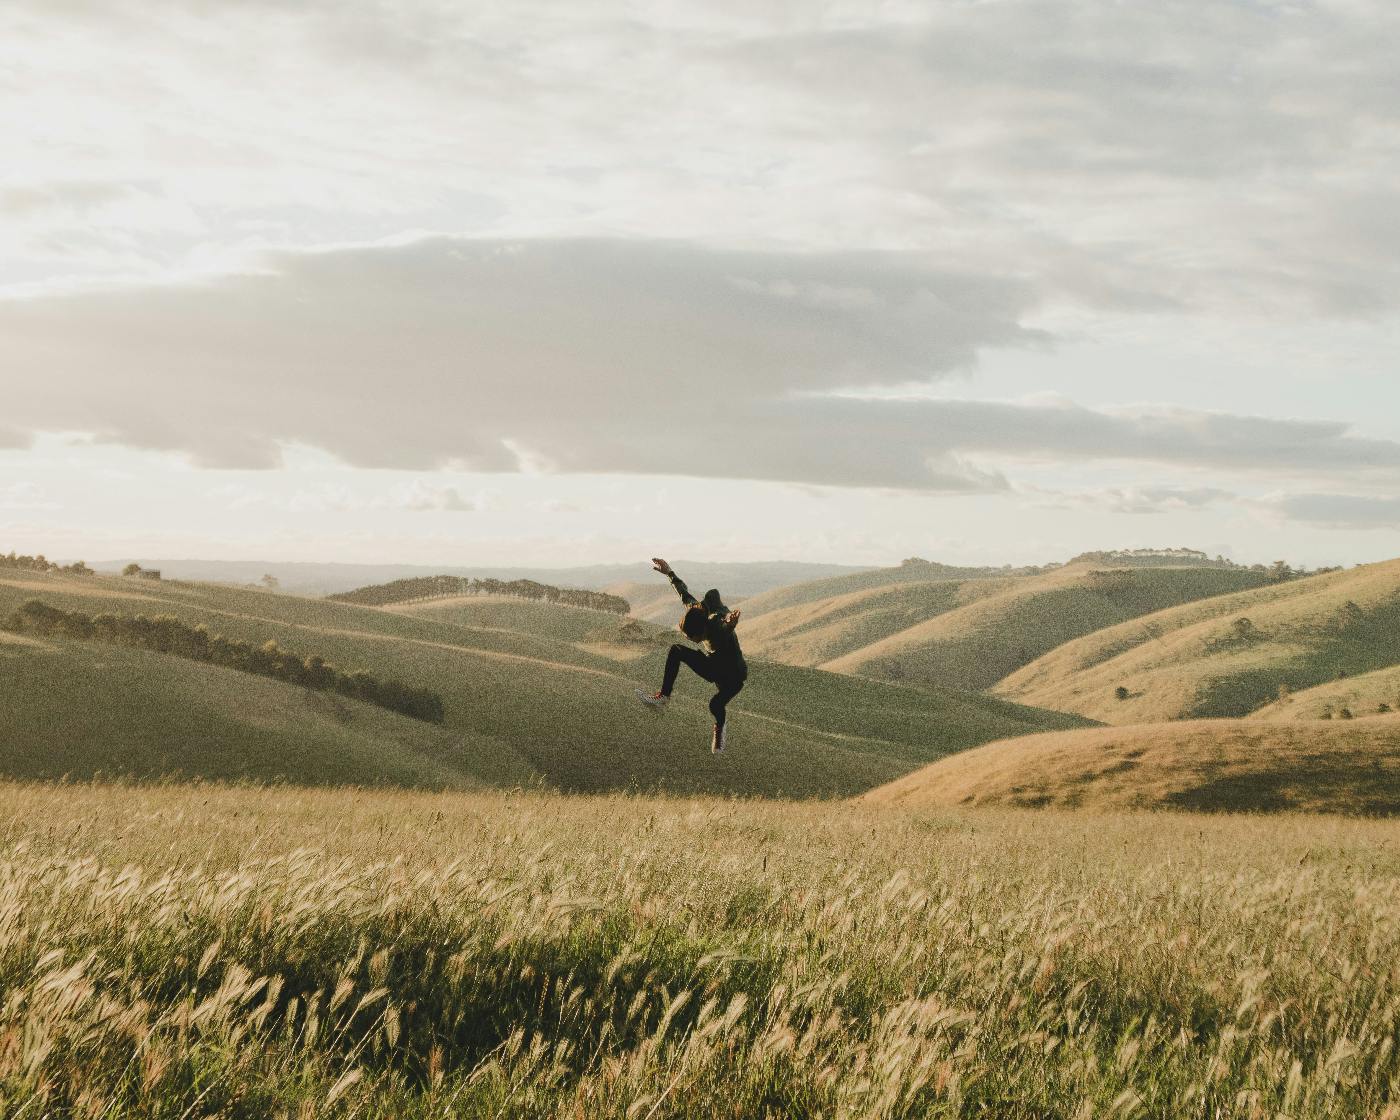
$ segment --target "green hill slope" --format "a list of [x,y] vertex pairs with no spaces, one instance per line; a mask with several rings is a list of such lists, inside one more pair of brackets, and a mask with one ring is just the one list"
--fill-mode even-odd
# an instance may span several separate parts
[[1100,810],[1170,808],[1210,811],[1298,811],[1392,815],[1400,812],[1400,719],[1376,718],[1311,725],[1214,720],[1140,726],[1098,728],[1033,736],[987,745],[942,760],[864,795],[865,802],[923,808],[977,805],[1078,808]]
[[[1075,718],[1028,709],[986,697],[908,689],[810,670],[755,663],[750,684],[733,707],[732,749],[718,760],[708,753],[708,687],[687,675],[668,714],[659,716],[635,702],[634,687],[656,687],[665,648],[657,646],[638,661],[624,662],[575,642],[531,632],[529,619],[518,613],[512,626],[485,626],[431,617],[222,586],[141,582],[110,577],[0,577],[0,615],[34,596],[70,609],[175,615],[231,637],[260,642],[273,639],[289,651],[319,654],[344,669],[368,669],[441,694],[447,707],[443,731],[474,743],[500,743],[510,771],[527,767],[561,790],[664,788],[677,791],[802,796],[851,794],[883,782],[945,753],[1004,736],[1074,725]],[[153,725],[175,716],[157,688],[144,717]],[[252,688],[253,679],[238,674],[235,691]],[[124,729],[123,742],[141,733],[139,724]]]
[[[476,629],[494,630],[543,638],[571,645],[583,652],[626,661],[644,655],[661,643],[669,644],[674,635],[653,624],[596,610],[503,597],[483,596],[465,596],[390,606],[385,609],[418,618]],[[667,585],[666,590],[675,602],[675,593]]]
[[[1400,664],[1400,561],[1389,561],[1210,599],[1170,609],[1106,629],[1060,647],[1001,682],[994,691],[1006,698],[1081,714],[1112,724],[1147,723],[1173,719],[1244,716],[1274,699],[1281,684],[1296,693],[1334,680],[1343,673],[1353,676]],[[1127,690],[1125,700],[1114,696],[1119,687]]]
[[1010,580],[974,580],[959,586],[954,607],[822,664],[826,669],[876,678],[965,689],[985,689],[1061,644],[1116,624],[1175,605],[1261,586],[1268,577],[1255,572],[1192,567],[1112,568],[1075,565],[1054,571]]
[[173,776],[327,784],[384,785],[453,789],[538,781],[533,768],[506,743],[437,727],[333,694],[313,692],[252,675],[153,652],[70,640],[32,639],[0,634],[0,773],[13,778],[89,778],[99,774],[143,778]]

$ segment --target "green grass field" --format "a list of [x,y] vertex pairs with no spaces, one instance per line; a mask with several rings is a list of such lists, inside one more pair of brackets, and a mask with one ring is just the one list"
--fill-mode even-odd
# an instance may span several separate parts
[[1400,815],[1400,716],[1377,716],[1318,724],[1224,720],[1200,720],[1046,733],[982,746],[941,760],[863,795],[870,802],[929,809],[963,805],[1039,807],[1103,810],[1134,809],[1185,809],[1215,812],[1306,812],[1380,816]]
[[1290,1117],[1394,1117],[1400,1090],[1400,825],[1327,818],[912,810],[866,805],[197,787],[0,786],[4,875],[0,880],[0,1115],[32,1117],[426,1120],[431,1117],[806,1118]]
[[32,640],[0,634],[0,774],[18,778],[189,777],[343,785],[395,785],[453,789],[539,783],[540,775],[506,742],[443,729],[362,702],[154,652],[69,640]]
[[[1296,693],[1336,680],[1340,674],[1356,676],[1400,664],[1400,561],[1389,561],[1191,603],[1108,628],[1059,647],[1001,682],[994,691],[1008,699],[1084,715],[1106,723],[1133,724],[1179,719],[1245,716],[1274,702],[1282,685]],[[1121,701],[1114,693],[1121,686],[1128,694]]]
[[[732,749],[718,760],[709,754],[708,685],[683,678],[670,711],[661,717],[636,703],[634,688],[658,686],[665,652],[659,644],[638,660],[632,647],[619,652],[580,641],[574,614],[544,615],[534,603],[494,604],[491,618],[436,618],[433,611],[391,611],[208,584],[150,583],[113,577],[0,576],[0,616],[32,596],[86,612],[169,613],[233,637],[260,643],[271,638],[297,654],[319,654],[343,669],[369,669],[442,694],[448,711],[439,737],[423,740],[430,756],[441,742],[456,743],[453,785],[480,779],[517,783],[529,775],[562,790],[652,789],[779,796],[844,796],[873,787],[946,753],[1010,735],[1080,725],[1080,718],[1035,711],[986,697],[894,687],[805,669],[756,664],[749,686],[733,707]],[[58,730],[84,718],[92,706],[80,680],[41,694],[27,688],[26,725],[7,729],[14,740],[26,743],[26,775],[103,772],[152,775],[132,759],[220,759],[214,774],[272,776],[260,763],[239,769],[230,747],[191,747],[199,728],[188,721],[179,687],[162,688],[158,674],[184,680],[193,669],[176,658],[156,656],[157,662],[127,676],[148,675],[151,687],[132,691],[110,682],[101,694],[123,734],[60,739]],[[210,669],[212,690],[230,699],[212,703],[228,736],[245,727],[249,750],[261,756],[304,732],[302,690],[227,670]],[[245,713],[297,712],[296,724],[256,727],[239,714],[239,694],[260,698],[268,688],[278,698],[243,702]],[[319,762],[304,780],[323,782],[326,769]],[[622,619],[596,613],[602,627],[620,627]],[[377,780],[355,769],[343,781]],[[534,632],[545,619],[556,629]]]

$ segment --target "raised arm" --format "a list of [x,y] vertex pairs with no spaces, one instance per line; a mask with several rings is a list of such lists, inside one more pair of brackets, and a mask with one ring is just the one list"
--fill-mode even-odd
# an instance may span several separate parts
[[684,582],[677,576],[664,559],[653,558],[653,565],[655,570],[668,577],[673,587],[677,592],[683,603],[688,606],[696,604],[697,600],[690,593]]

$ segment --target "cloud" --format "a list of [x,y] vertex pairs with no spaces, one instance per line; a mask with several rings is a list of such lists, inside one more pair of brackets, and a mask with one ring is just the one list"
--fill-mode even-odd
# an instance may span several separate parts
[[344,485],[328,484],[312,488],[301,488],[289,494],[270,493],[244,484],[230,484],[213,488],[207,495],[233,511],[263,506],[294,513],[352,513],[370,510],[418,512],[473,512],[486,507],[485,497],[465,498],[457,487],[416,479],[391,491],[366,495]]
[[[89,431],[99,440],[185,453],[204,467],[276,467],[284,444],[313,445],[359,467],[673,475],[982,494],[1008,489],[1002,470],[983,462],[1111,461],[1216,468],[1292,477],[1398,471],[1400,442],[1354,436],[1345,422],[1285,419],[1159,407],[1094,410],[1059,399],[1012,402],[891,397],[891,388],[970,368],[989,347],[1044,347],[1047,337],[1021,324],[1036,298],[1022,283],[936,268],[918,254],[759,253],[626,240],[477,240],[438,237],[391,245],[268,255],[261,270],[178,285],[131,287],[0,301],[0,331],[8,342],[4,383],[8,421],[23,431]],[[452,496],[419,494],[408,501],[452,510]]]
[[1400,497],[1329,493],[1300,493],[1273,497],[1260,503],[1266,511],[1286,519],[1326,528],[1355,530],[1378,529],[1400,530]]
[[1051,507],[1085,508],[1114,513],[1151,514],[1197,510],[1235,499],[1235,495],[1227,490],[1211,487],[1150,487],[1116,487],[1074,492],[1056,492],[1030,488],[1030,492],[1041,498]]
[[400,508],[415,512],[472,512],[480,508],[476,501],[464,498],[456,487],[449,486],[433,486],[415,482],[406,491],[393,498],[392,503]]
[[[537,236],[594,231],[752,246],[842,249],[895,246],[935,254],[948,270],[1025,277],[1047,298],[1098,307],[1356,315],[1398,307],[1400,232],[1392,203],[1400,90],[1392,57],[1400,10],[1384,1],[1109,4],[1096,0],[1037,0],[927,5],[643,4],[452,5],[433,0],[309,0],[305,3],[115,0],[100,4],[13,0],[0,7],[0,71],[6,78],[6,164],[30,170],[25,183],[4,185],[28,215],[53,216],[56,192],[93,199],[137,180],[164,185],[162,202],[123,213],[124,261],[181,267],[198,247],[241,248],[251,227],[286,243],[362,240],[410,229],[503,230]],[[65,204],[66,226],[16,238],[36,272],[105,267],[116,246],[81,242],[90,218]]]
[[841,433],[805,427],[795,393],[932,377],[971,366],[986,347],[1042,345],[1044,336],[1019,324],[1033,297],[1018,282],[944,272],[905,254],[776,254],[627,241],[494,241],[436,238],[407,244],[271,256],[262,271],[180,286],[130,288],[0,302],[0,329],[6,336],[10,420],[31,430],[87,430],[106,441],[187,453],[203,466],[276,467],[281,443],[304,442],[363,467],[634,472],[978,491],[1003,484],[936,448],[870,447]]

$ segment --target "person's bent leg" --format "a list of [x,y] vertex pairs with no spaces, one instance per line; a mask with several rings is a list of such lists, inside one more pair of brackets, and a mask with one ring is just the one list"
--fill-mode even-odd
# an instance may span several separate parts
[[682,663],[689,665],[696,673],[709,680],[706,663],[706,656],[700,650],[677,643],[672,645],[668,652],[660,695],[669,696],[673,689]]
[[744,687],[744,679],[720,681],[718,690],[709,702],[709,707],[718,728],[724,728],[727,716],[727,705]]

